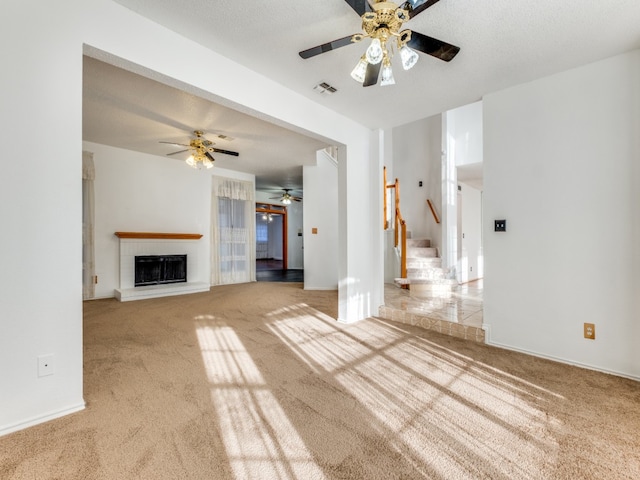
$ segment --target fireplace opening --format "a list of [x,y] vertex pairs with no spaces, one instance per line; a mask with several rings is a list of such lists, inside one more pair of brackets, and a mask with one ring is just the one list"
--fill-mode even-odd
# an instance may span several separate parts
[[135,287],[141,286],[178,283],[187,281],[187,254],[183,255],[155,255],[135,256],[135,272],[134,283]]

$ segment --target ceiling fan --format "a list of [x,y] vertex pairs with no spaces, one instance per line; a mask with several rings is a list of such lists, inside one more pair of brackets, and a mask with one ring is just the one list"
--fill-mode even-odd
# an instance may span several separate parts
[[409,29],[401,30],[402,25],[440,0],[406,0],[399,6],[392,2],[381,0],[345,0],[362,18],[362,32],[345,37],[299,52],[300,56],[305,59],[361,41],[365,38],[371,38],[372,42],[350,75],[366,87],[376,84],[382,70],[381,86],[395,84],[391,67],[391,58],[394,52],[394,42],[399,53],[405,70],[412,68],[418,60],[418,55],[415,50],[422,52],[448,62],[456,56],[461,48]]
[[283,193],[281,196],[271,197],[269,198],[272,199],[276,199],[280,200],[282,204],[288,205],[292,203],[292,201],[300,202],[302,199],[302,197],[295,196],[288,193],[293,189],[283,189]]
[[[159,143],[172,145],[180,147],[188,147],[186,148],[166,155],[169,156],[186,152],[190,152],[190,156],[186,159],[186,163],[193,168],[202,168],[203,166],[207,168],[212,168],[215,160],[212,153],[220,153],[235,156],[239,156],[238,152],[221,149],[212,147],[215,143],[202,137],[204,132],[200,130],[196,130],[192,133],[196,136],[190,140],[188,144],[161,141]],[[231,139],[222,135],[218,135],[219,138],[222,138]]]

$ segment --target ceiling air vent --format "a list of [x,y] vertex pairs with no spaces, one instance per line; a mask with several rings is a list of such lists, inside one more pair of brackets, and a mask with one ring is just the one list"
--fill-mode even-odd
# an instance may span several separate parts
[[314,90],[318,93],[323,94],[332,94],[336,92],[337,90],[336,88],[332,86],[325,82],[322,82],[314,86]]

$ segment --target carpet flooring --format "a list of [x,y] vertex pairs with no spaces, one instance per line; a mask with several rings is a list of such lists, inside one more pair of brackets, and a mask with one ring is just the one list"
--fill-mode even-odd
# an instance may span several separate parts
[[349,325],[336,323],[337,292],[304,291],[300,283],[260,283],[215,287],[210,292],[121,303],[113,299],[84,302],[84,381],[86,410],[0,438],[0,479],[217,479],[227,480],[263,479],[640,479],[640,384],[630,380],[565,365],[446,336],[415,327],[374,318]]

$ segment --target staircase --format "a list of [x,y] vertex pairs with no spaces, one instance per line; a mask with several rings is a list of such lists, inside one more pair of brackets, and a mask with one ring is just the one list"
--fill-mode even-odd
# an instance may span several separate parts
[[394,282],[397,286],[404,288],[409,288],[411,296],[424,297],[438,296],[438,297],[450,295],[453,286],[457,285],[457,280],[447,278],[448,271],[442,268],[442,260],[438,255],[438,248],[432,247],[429,239],[417,239],[407,238],[406,269],[406,278],[396,278]]

